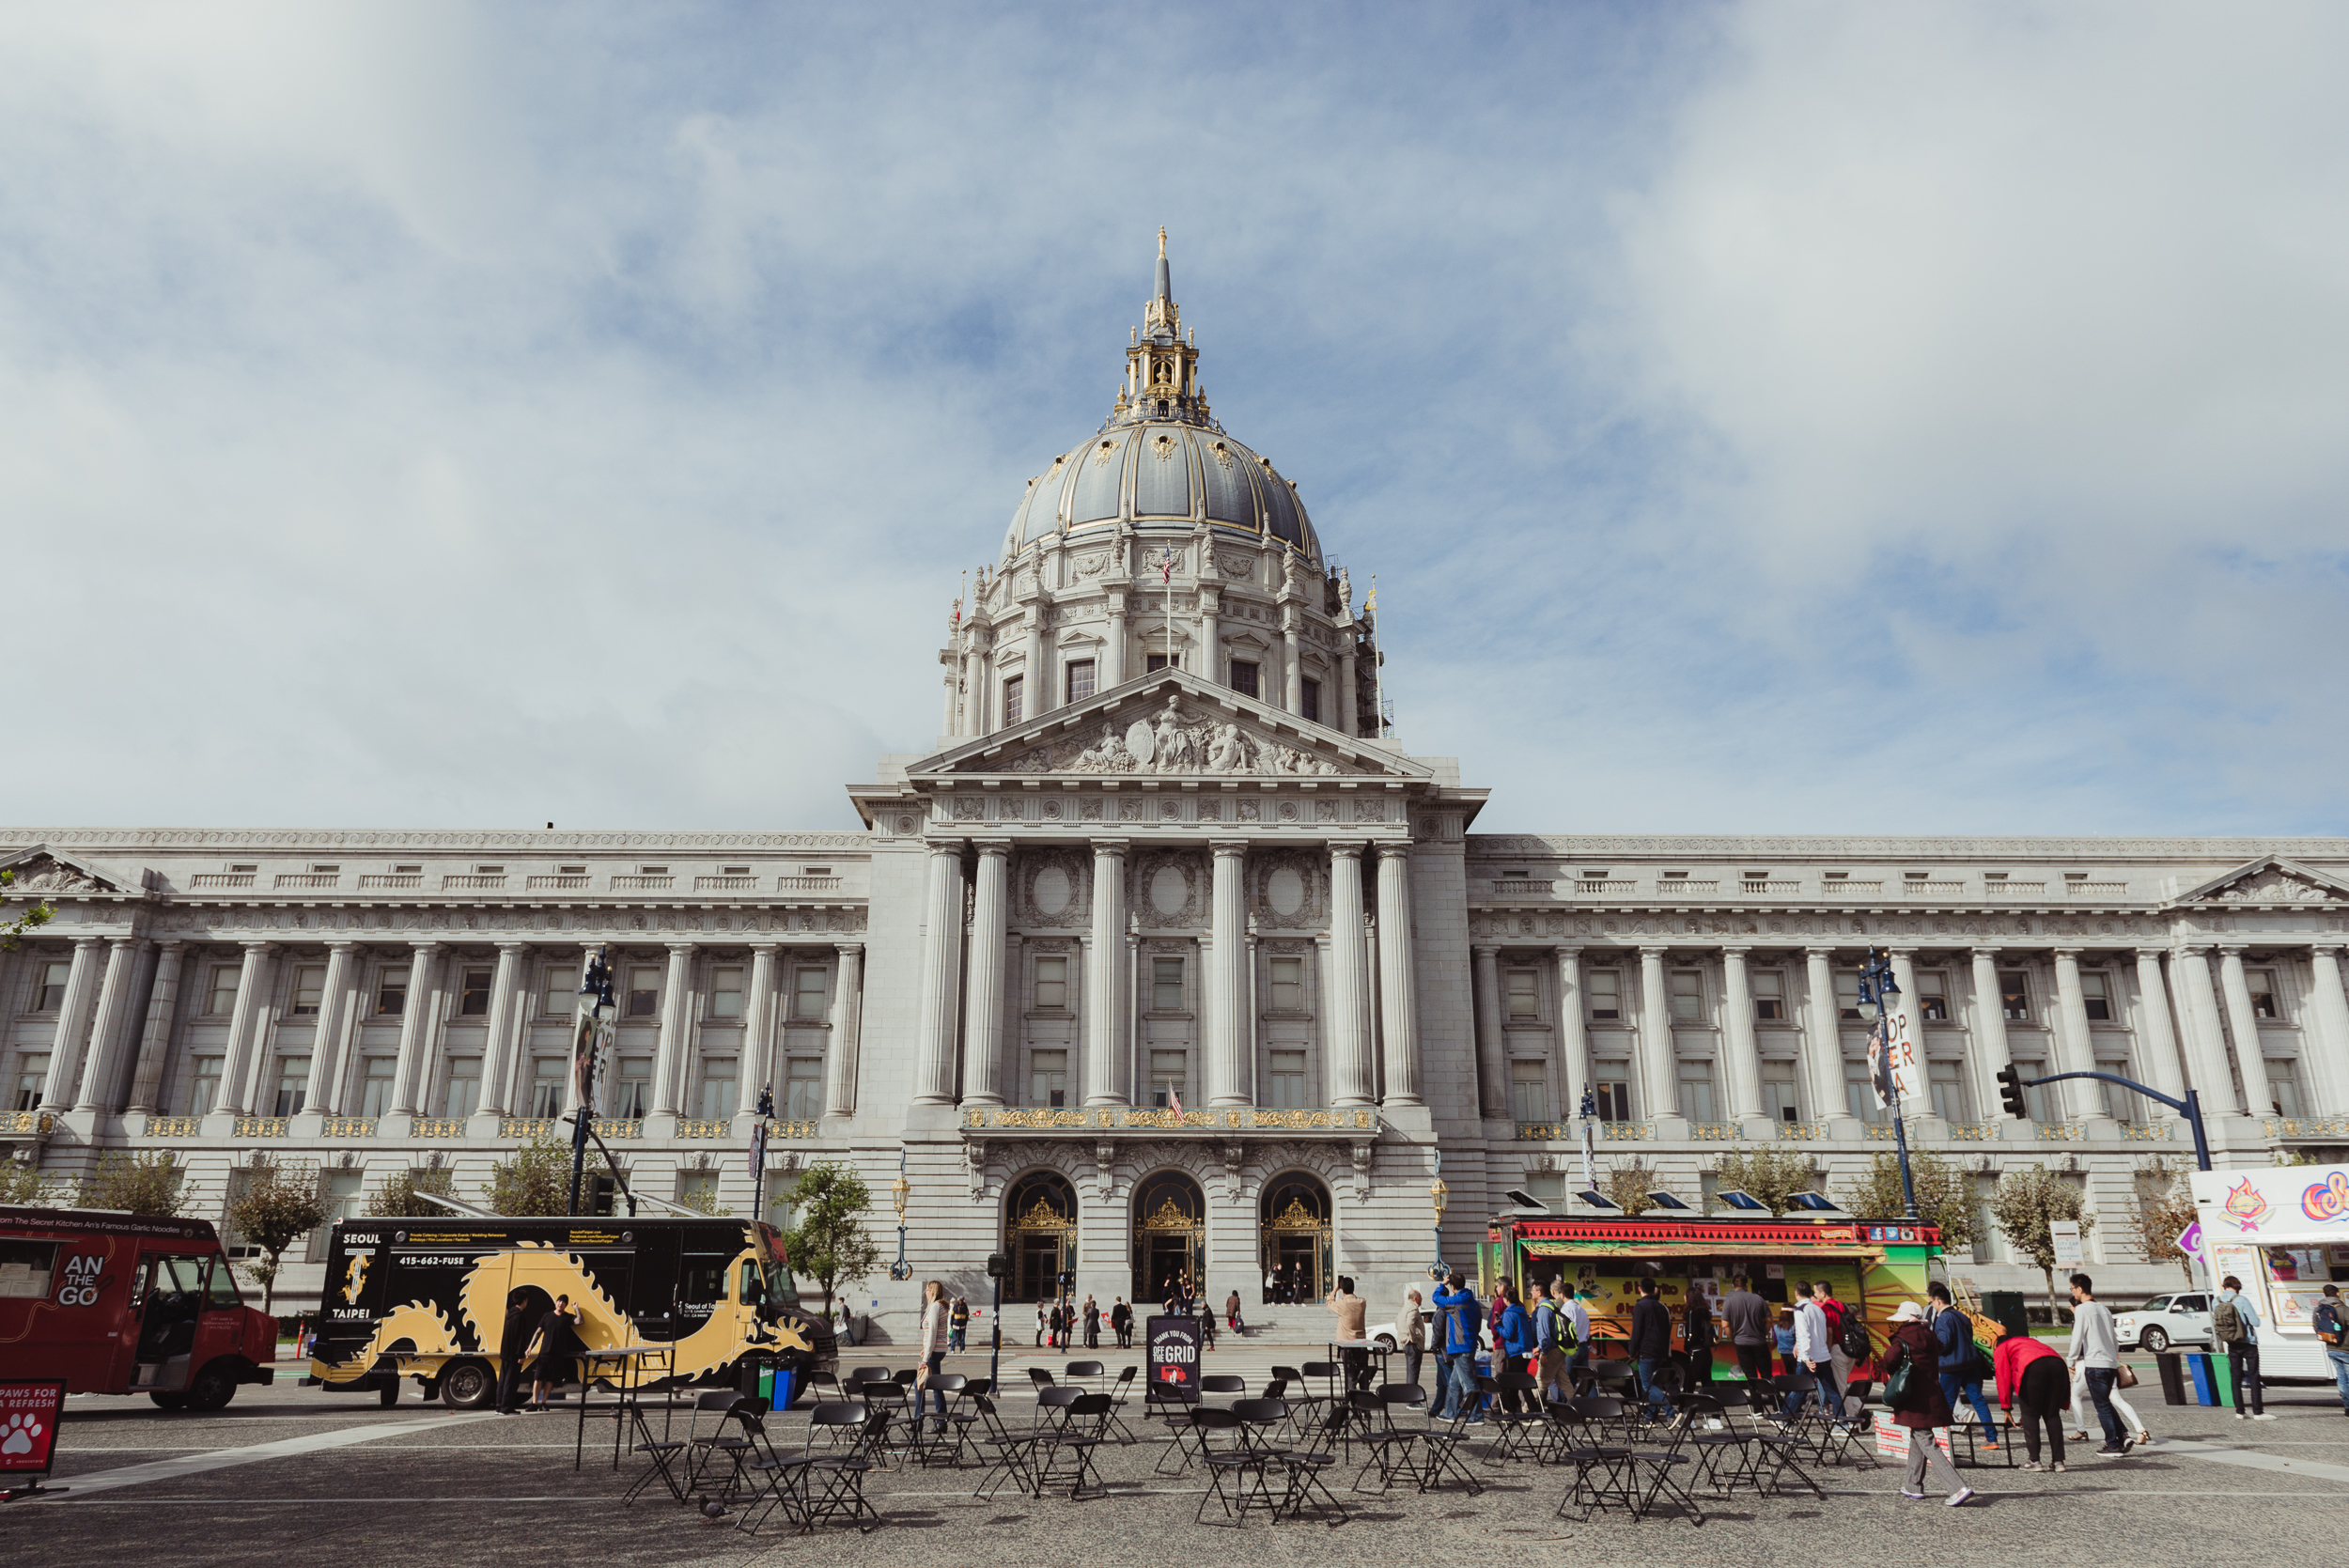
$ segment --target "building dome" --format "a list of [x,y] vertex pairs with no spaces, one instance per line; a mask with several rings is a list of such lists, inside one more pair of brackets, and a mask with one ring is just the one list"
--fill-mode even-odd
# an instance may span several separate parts
[[1270,461],[1233,438],[1213,419],[1198,380],[1196,341],[1185,338],[1173,299],[1162,230],[1155,297],[1145,305],[1145,320],[1128,349],[1128,372],[1110,416],[1093,438],[1058,457],[1044,474],[1031,479],[1008,528],[1001,558],[1007,563],[1046,536],[1110,531],[1128,521],[1139,532],[1189,532],[1202,522],[1227,533],[1287,546],[1316,569],[1322,563],[1318,543],[1294,485],[1281,476]]

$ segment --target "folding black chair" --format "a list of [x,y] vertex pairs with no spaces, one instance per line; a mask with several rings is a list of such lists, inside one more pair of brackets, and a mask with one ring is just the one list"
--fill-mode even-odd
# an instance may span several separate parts
[[865,1380],[859,1385],[863,1405],[883,1418],[879,1424],[860,1436],[866,1459],[899,1467],[918,1438],[902,1424],[909,1406],[908,1389],[893,1378],[879,1382]]
[[[630,1411],[635,1436],[631,1451],[646,1457],[647,1467],[630,1484],[621,1498],[624,1505],[630,1505],[656,1483],[663,1485],[676,1502],[682,1504],[688,1499],[692,1437],[691,1427],[686,1437],[655,1437],[639,1403],[631,1405]],[[737,1396],[728,1393],[723,1396],[729,1400]]]
[[[1348,1521],[1351,1514],[1329,1488],[1324,1475],[1337,1461],[1336,1450],[1346,1421],[1344,1411],[1330,1411],[1302,1447],[1283,1449],[1276,1462],[1284,1481],[1283,1495],[1272,1514],[1276,1524],[1284,1511],[1292,1519],[1300,1518],[1308,1509],[1326,1517],[1324,1521],[1333,1527]],[[1336,1518],[1326,1518],[1333,1511]]]
[[[1226,1519],[1244,1525],[1246,1511],[1252,1501],[1273,1507],[1265,1479],[1269,1456],[1250,1446],[1242,1430],[1242,1419],[1236,1409],[1201,1405],[1190,1411],[1190,1424],[1197,1436],[1197,1452],[1208,1475],[1208,1486],[1195,1513],[1194,1522],[1204,1524],[1205,1506],[1210,1499],[1218,1502]],[[1226,1434],[1223,1444],[1219,1446],[1214,1434]],[[1227,1490],[1227,1482],[1237,1490]]]
[[1039,1391],[1034,1411],[1032,1415],[1032,1426],[1040,1432],[1058,1427],[1066,1418],[1066,1413],[1083,1393],[1082,1389],[1067,1385],[1059,1385]]
[[988,1456],[988,1466],[972,1496],[989,1501],[1005,1482],[1016,1483],[1022,1493],[1031,1490],[1036,1447],[1043,1436],[1034,1430],[1016,1433],[1005,1427],[993,1402],[984,1394],[972,1397],[980,1431],[974,1441],[982,1454]]
[[1757,1445],[1754,1433],[1737,1430],[1724,1402],[1716,1395],[1689,1394],[1681,1399],[1681,1411],[1688,1428],[1687,1442],[1695,1464],[1691,1485],[1701,1484],[1723,1496],[1733,1495],[1738,1484],[1760,1485],[1754,1468]]
[[1139,1439],[1124,1419],[1129,1405],[1130,1397],[1128,1391],[1137,1375],[1138,1368],[1130,1365],[1124,1368],[1108,1392],[1112,1402],[1111,1431],[1120,1445],[1133,1446]]
[[[962,1461],[963,1444],[969,1422],[955,1420],[969,1380],[961,1374],[941,1374],[931,1377],[917,1393],[910,1443],[917,1462],[926,1467],[936,1463],[957,1467]],[[936,1396],[944,1396],[948,1401],[945,1414],[925,1413],[922,1404],[936,1405]]]
[[[742,1505],[736,1529],[753,1534],[779,1508],[790,1523],[800,1525],[803,1509],[803,1483],[807,1469],[816,1457],[813,1439],[819,1425],[833,1423],[852,1428],[862,1423],[863,1407],[850,1402],[839,1401],[817,1404],[811,1411],[809,1429],[800,1453],[783,1456],[774,1450],[761,1416],[749,1416],[741,1422],[756,1452],[744,1466],[744,1479],[757,1477],[757,1483],[750,1492],[731,1500]],[[837,1413],[832,1417],[818,1417],[826,1410]]]
[[1330,1402],[1323,1395],[1313,1393],[1308,1387],[1304,1373],[1297,1367],[1275,1365],[1271,1369],[1271,1376],[1284,1383],[1283,1397],[1291,1406],[1294,1421],[1302,1427],[1316,1427],[1320,1425],[1322,1413]]
[[1034,1390],[1038,1394],[1055,1386],[1055,1379],[1050,1372],[1042,1367],[1032,1366],[1026,1369]]
[[1684,1411],[1682,1418],[1662,1423],[1665,1441],[1659,1446],[1632,1449],[1626,1469],[1632,1497],[1631,1517],[1636,1521],[1647,1517],[1661,1500],[1670,1498],[1696,1527],[1704,1524],[1703,1512],[1689,1487],[1681,1483],[1678,1472],[1681,1466],[1694,1467],[1694,1459],[1684,1452],[1692,1427]]
[[1621,1402],[1606,1395],[1583,1395],[1559,1405],[1552,1417],[1571,1435],[1560,1452],[1560,1460],[1574,1465],[1575,1473],[1553,1516],[1563,1520],[1569,1507],[1580,1505],[1579,1520],[1587,1522],[1595,1513],[1613,1500],[1628,1511],[1636,1504],[1629,1487],[1630,1446],[1611,1440],[1607,1426],[1622,1416]]
[[1105,1364],[1097,1360],[1075,1360],[1067,1363],[1062,1375],[1073,1382],[1089,1379],[1106,1381],[1107,1374]]
[[889,1408],[867,1404],[861,1411],[856,1441],[848,1453],[831,1452],[814,1458],[801,1469],[800,1527],[802,1532],[812,1531],[817,1524],[834,1521],[852,1524],[863,1533],[869,1533],[883,1521],[864,1492],[864,1479],[876,1466],[891,1414]]
[[1227,1374],[1203,1374],[1198,1381],[1201,1396],[1244,1396],[1246,1392],[1245,1381],[1240,1375]]
[[1062,1421],[1044,1435],[1036,1448],[1033,1476],[1036,1497],[1066,1483],[1072,1500],[1081,1500],[1108,1495],[1095,1464],[1097,1451],[1108,1439],[1107,1431],[1112,1405],[1108,1394],[1070,1390],[1078,1395],[1067,1405]]
[[1519,1409],[1512,1411],[1498,1398],[1488,1399],[1486,1416],[1493,1428],[1486,1457],[1494,1462],[1525,1458],[1530,1445],[1535,1445],[1547,1422],[1537,1377],[1526,1373],[1503,1373],[1478,1382],[1496,1395],[1517,1394]]
[[[1341,1404],[1332,1406],[1323,1427],[1331,1441],[1343,1447],[1350,1465],[1355,1443],[1361,1443],[1369,1453],[1358,1471],[1350,1489],[1358,1495],[1385,1495],[1400,1480],[1410,1483],[1417,1489],[1423,1489],[1425,1428],[1401,1428],[1392,1418],[1392,1390],[1413,1386],[1393,1384],[1376,1392],[1354,1391]],[[1375,1469],[1381,1483],[1374,1493],[1362,1483]]]
[[1440,1426],[1432,1421],[1417,1438],[1416,1449],[1421,1460],[1418,1471],[1419,1491],[1426,1492],[1454,1481],[1461,1483],[1470,1496],[1481,1494],[1485,1484],[1463,1461],[1460,1451],[1470,1436],[1470,1424],[1476,1412],[1476,1402],[1469,1401]]

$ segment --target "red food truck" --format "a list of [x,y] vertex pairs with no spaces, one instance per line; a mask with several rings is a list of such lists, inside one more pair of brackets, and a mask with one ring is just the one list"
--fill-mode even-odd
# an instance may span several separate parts
[[146,1393],[163,1409],[216,1410],[227,1405],[241,1384],[271,1382],[277,1336],[274,1318],[244,1306],[212,1225],[201,1220],[133,1216],[126,1213],[0,1206],[0,1380],[63,1377],[70,1393]]

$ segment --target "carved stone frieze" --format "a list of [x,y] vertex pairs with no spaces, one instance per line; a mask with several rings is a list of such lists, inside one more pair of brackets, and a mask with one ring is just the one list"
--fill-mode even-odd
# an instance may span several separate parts
[[1268,928],[1313,930],[1327,925],[1330,898],[1328,856],[1299,849],[1266,851],[1251,857],[1247,869],[1249,910],[1258,924]]
[[1080,929],[1091,923],[1091,857],[1074,846],[1023,850],[1015,860],[1015,923],[1026,927]]
[[1130,857],[1128,905],[1147,926],[1185,927],[1202,924],[1206,918],[1207,873],[1203,858],[1197,851],[1153,850]]
[[1203,718],[1186,709],[1180,697],[1171,693],[1154,718],[1136,718],[1122,727],[1113,720],[1105,721],[1099,729],[1074,739],[1035,746],[1010,762],[1010,771],[1118,774],[1257,774],[1330,777],[1340,770],[1328,760],[1258,736],[1231,720],[1214,716]]

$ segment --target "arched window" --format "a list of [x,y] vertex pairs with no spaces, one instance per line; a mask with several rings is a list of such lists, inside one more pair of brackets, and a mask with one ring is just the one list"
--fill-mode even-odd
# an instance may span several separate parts
[[1059,1275],[1076,1266],[1077,1204],[1075,1191],[1067,1180],[1052,1171],[1039,1171],[1027,1173],[1013,1184],[1007,1196],[1003,1219],[1005,1250],[1013,1259],[1013,1271],[1005,1299],[1026,1301],[1047,1299],[1058,1294]]
[[1266,1184],[1260,1204],[1260,1255],[1264,1279],[1259,1284],[1267,1303],[1321,1300],[1333,1287],[1331,1199],[1327,1186],[1304,1172],[1290,1172]]

